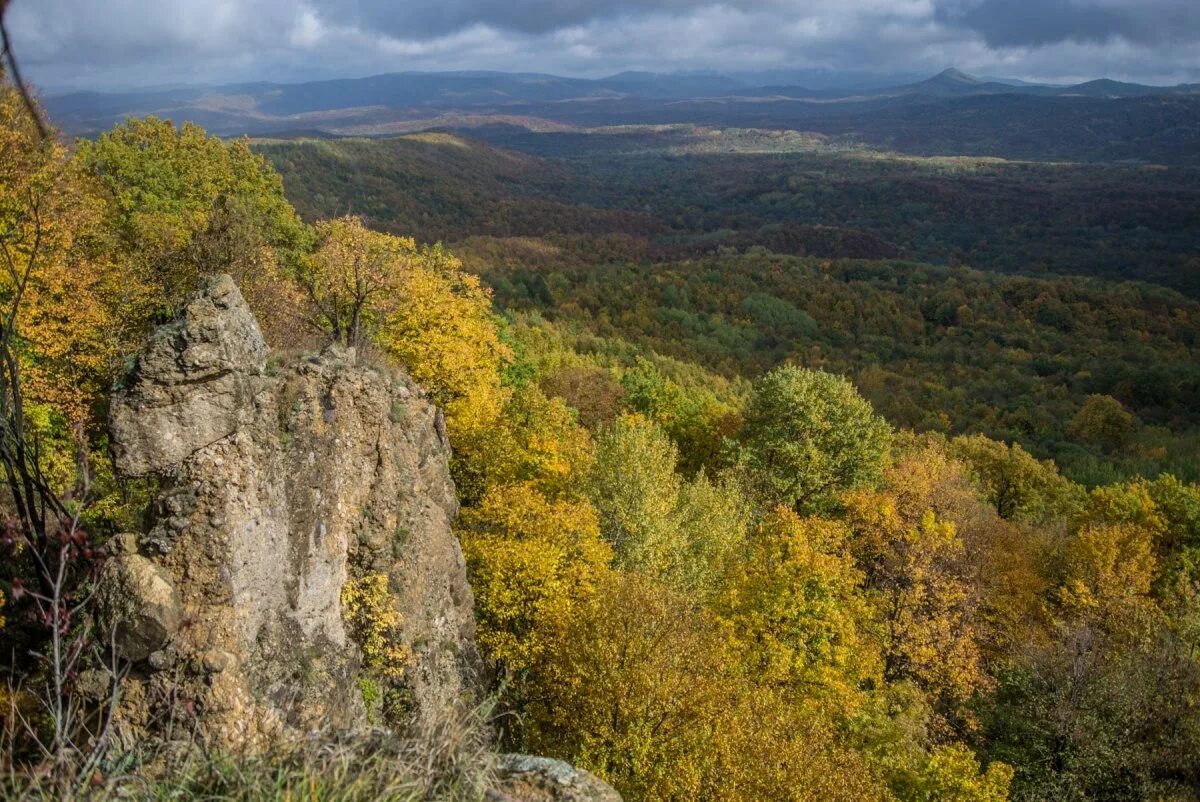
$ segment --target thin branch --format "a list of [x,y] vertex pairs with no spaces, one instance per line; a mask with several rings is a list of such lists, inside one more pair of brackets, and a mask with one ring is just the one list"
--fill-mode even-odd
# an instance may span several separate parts
[[11,46],[11,41],[5,20],[10,0],[0,0],[0,44],[4,60],[12,77],[14,83],[23,100],[27,110],[37,127],[41,139],[45,140],[49,138],[49,133],[38,111],[35,103],[22,76]]

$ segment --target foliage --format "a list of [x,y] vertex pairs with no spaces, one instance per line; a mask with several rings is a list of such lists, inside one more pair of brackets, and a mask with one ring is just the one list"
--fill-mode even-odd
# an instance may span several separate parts
[[1007,800],[1013,772],[1006,764],[995,762],[988,766],[986,772],[981,772],[977,758],[969,749],[959,744],[954,744],[936,748],[925,770],[921,789],[915,798],[931,802],[949,800],[956,802],[1001,802]]
[[867,484],[878,475],[889,444],[890,428],[844,378],[818,371],[789,366],[776,369],[755,383],[755,394],[747,409],[739,453],[739,465],[756,483],[765,500],[802,510],[819,506],[839,491]]
[[627,414],[599,438],[588,491],[600,515],[600,532],[613,547],[618,568],[641,571],[659,577],[678,589],[701,596],[707,593],[744,535],[748,520],[747,505],[739,489],[730,481],[711,482],[703,473],[688,481],[676,473],[678,453],[675,445],[660,426],[640,416]]
[[611,548],[601,539],[595,510],[585,502],[547,499],[531,484],[496,486],[488,491],[477,506],[464,511],[459,527],[469,562],[480,630],[478,641],[486,657],[510,676],[526,670],[546,647],[546,641],[556,622],[569,615],[574,604],[591,592],[611,560]]
[[848,531],[843,523],[818,519],[803,519],[787,508],[778,508],[765,517],[751,536],[740,559],[732,565],[716,609],[733,625],[735,639],[757,681],[787,689],[802,705],[817,704],[844,718],[856,714],[864,687],[882,682],[882,659],[873,636],[872,611],[860,589],[864,579],[847,550]]
[[852,531],[851,548],[866,577],[866,584],[881,619],[884,675],[890,682],[911,681],[927,693],[937,712],[951,719],[970,718],[964,705],[990,684],[982,660],[978,615],[978,591],[967,560],[965,546],[953,521],[939,519],[933,510],[921,503],[907,504],[901,490],[893,485],[881,491],[858,491],[844,498]]
[[1068,434],[1081,440],[1095,442],[1109,450],[1118,449],[1127,442],[1136,425],[1136,417],[1126,410],[1120,401],[1109,395],[1088,395],[1083,405],[1069,424],[1067,430]]
[[368,668],[384,677],[397,678],[404,675],[411,658],[408,650],[399,640],[402,623],[400,613],[394,609],[387,574],[371,574],[360,578],[348,580],[341,592],[343,614],[363,653],[364,661]]
[[950,452],[968,465],[978,478],[989,500],[1002,518],[1040,522],[1067,514],[1078,501],[1079,489],[1059,475],[1052,462],[1036,460],[1018,444],[1011,445],[978,435],[955,438],[950,445]]
[[[1161,288],[1067,277],[996,276],[957,265],[967,255],[1004,270],[1048,261],[1065,236],[1031,229],[1027,218],[969,221],[955,202],[995,211],[988,194],[1017,179],[1074,198],[1081,187],[1144,179],[1153,198],[1175,191],[1176,176],[943,161],[782,153],[796,138],[734,132],[740,146],[771,147],[774,155],[699,161],[693,134],[665,131],[677,154],[587,158],[566,139],[552,140],[566,157],[550,163],[445,135],[380,142],[263,144],[311,218],[355,185],[376,191],[364,214],[304,224],[283,196],[281,178],[247,146],[158,120],[128,121],[71,154],[54,143],[36,144],[7,96],[0,105],[0,244],[14,264],[35,263],[22,312],[20,353],[32,403],[22,413],[57,484],[72,486],[81,449],[104,465],[103,413],[110,381],[144,330],[206,273],[232,271],[277,345],[302,345],[295,321],[407,371],[443,410],[462,510],[457,525],[475,595],[479,644],[496,683],[507,748],[555,754],[601,773],[633,800],[806,800],[1194,799],[1200,746],[1200,490],[1194,482],[1197,303]],[[339,765],[304,773],[282,757],[272,767],[235,761],[187,767],[184,787],[251,797],[262,792],[358,799],[380,787]],[[390,689],[410,663],[384,573],[347,582],[342,606],[370,673],[363,695],[395,705]],[[103,497],[87,514],[104,532],[140,525],[137,486],[117,490],[102,467],[89,473]],[[1142,235],[1151,272],[1177,264],[1182,215]],[[24,624],[12,548],[4,553],[5,637]],[[1103,251],[1124,238],[1107,229],[1068,239],[1066,253],[1133,263]],[[613,148],[656,141],[644,131],[604,133]],[[468,235],[465,265],[431,238]],[[1123,197],[1109,213],[1144,219],[1137,202]],[[859,222],[822,220],[826,205]],[[897,260],[901,251],[954,266]]]
[[511,392],[503,390],[506,397],[499,419],[483,420],[466,431],[455,430],[455,477],[461,497],[468,502],[476,502],[490,487],[529,482],[548,496],[576,495],[592,461],[592,440],[587,431],[578,425],[572,413],[560,399],[548,399],[536,386],[530,385]]
[[335,340],[351,346],[361,346],[367,333],[378,328],[378,319],[393,303],[400,275],[406,268],[405,262],[415,251],[415,241],[369,231],[358,218],[347,217],[316,224],[317,246],[313,254],[304,261],[299,273],[300,281],[319,317],[318,325],[327,330]]
[[[127,260],[148,291],[141,297],[127,299],[128,311],[136,321],[175,307],[203,275],[226,271],[240,277],[256,259],[257,246],[244,250],[229,247],[239,239],[224,236],[224,248],[217,245],[223,234],[250,231],[252,245],[261,244],[276,250],[286,267],[307,247],[309,235],[283,194],[282,181],[263,158],[252,153],[244,140],[226,143],[189,122],[178,129],[171,121],[152,118],[128,120],[90,142],[81,142],[77,156],[80,167],[96,178],[104,190],[108,233],[115,238],[117,258]],[[241,226],[228,226],[230,217],[236,218]]]
[[458,260],[440,247],[419,249],[409,269],[400,271],[398,278],[398,302],[388,310],[379,331],[378,342],[382,349],[408,368],[413,377],[430,391],[436,401],[445,405],[451,424],[469,430],[493,423],[503,401],[499,380],[500,371],[511,358],[511,353],[501,340],[492,314],[490,293],[476,277],[463,271]]
[[745,683],[719,623],[702,614],[689,615],[685,602],[642,575],[614,574],[572,617],[560,621],[553,644],[533,672],[540,699],[530,710],[530,745],[538,750],[570,757],[608,779],[629,799],[800,800],[885,798],[885,793],[864,765],[830,739],[830,730],[777,704]]

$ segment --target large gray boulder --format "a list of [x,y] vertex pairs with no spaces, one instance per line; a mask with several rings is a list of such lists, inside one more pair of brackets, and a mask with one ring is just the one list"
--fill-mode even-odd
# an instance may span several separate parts
[[[116,622],[129,659],[136,662],[125,697],[141,707],[125,711],[124,726],[186,718],[218,744],[254,748],[286,732],[329,726],[348,728],[379,722],[382,714],[437,718],[474,702],[476,664],[472,599],[461,550],[450,526],[457,508],[441,414],[406,376],[383,367],[363,365],[344,349],[288,360],[271,354],[243,297],[229,277],[219,277],[189,302],[179,321],[158,329],[113,397],[110,435],[120,475],[155,479],[154,521],[122,559],[110,582],[145,589],[141,619]],[[364,629],[386,632],[387,648],[378,654],[363,654]]]

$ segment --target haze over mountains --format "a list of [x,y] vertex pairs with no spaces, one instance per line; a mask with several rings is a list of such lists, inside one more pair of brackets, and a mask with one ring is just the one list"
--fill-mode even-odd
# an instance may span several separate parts
[[[534,130],[626,124],[688,123],[773,128],[797,128],[904,150],[1029,158],[1075,158],[1087,160],[1136,160],[1193,163],[1200,148],[1190,147],[1200,135],[1200,84],[1157,87],[1101,79],[1067,87],[978,78],[950,68],[924,81],[880,88],[812,88],[768,81],[787,74],[734,75],[625,72],[599,79],[498,72],[389,73],[369,77],[290,84],[266,82],[117,93],[79,92],[46,98],[51,115],[71,134],[89,136],[128,116],[152,115],[196,122],[221,135],[385,135],[425,129],[513,124]],[[1043,151],[1037,125],[1048,118],[1056,121],[1055,139],[1075,143],[1074,152]],[[1172,131],[1169,148],[1156,141],[1160,131]],[[1105,132],[1092,147],[1085,129]],[[1005,132],[1021,132],[1014,141],[1005,140]],[[914,127],[922,130],[921,136],[907,135]],[[928,136],[931,123],[940,135]]]

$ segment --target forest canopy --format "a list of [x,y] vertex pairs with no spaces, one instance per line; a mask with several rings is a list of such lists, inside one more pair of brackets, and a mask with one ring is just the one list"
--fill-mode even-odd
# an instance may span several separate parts
[[[465,262],[421,231],[375,231],[371,215],[302,220],[271,163],[247,145],[158,119],[130,120],[74,150],[41,140],[11,89],[0,96],[0,299],[19,302],[14,353],[27,380],[26,425],[40,436],[40,467],[59,495],[79,507],[91,554],[144,517],[145,491],[113,478],[105,425],[109,395],[146,333],[214,274],[233,274],[276,349],[307,349],[335,340],[417,379],[444,410],[462,511],[455,525],[466,556],[503,747],[560,757],[598,773],[631,800],[1191,800],[1200,796],[1200,495],[1194,461],[1198,306],[1172,290],[1092,279],[1012,277],[902,261],[826,260],[757,250],[656,264],[605,258],[585,264],[553,243],[480,239],[464,245]],[[39,581],[29,550],[9,545],[0,553],[3,639],[36,654],[46,630],[30,616],[27,588]],[[36,660],[24,656],[6,672],[36,674]],[[591,209],[591,220],[608,224],[622,215]],[[354,598],[356,612],[371,604],[368,586]]]

